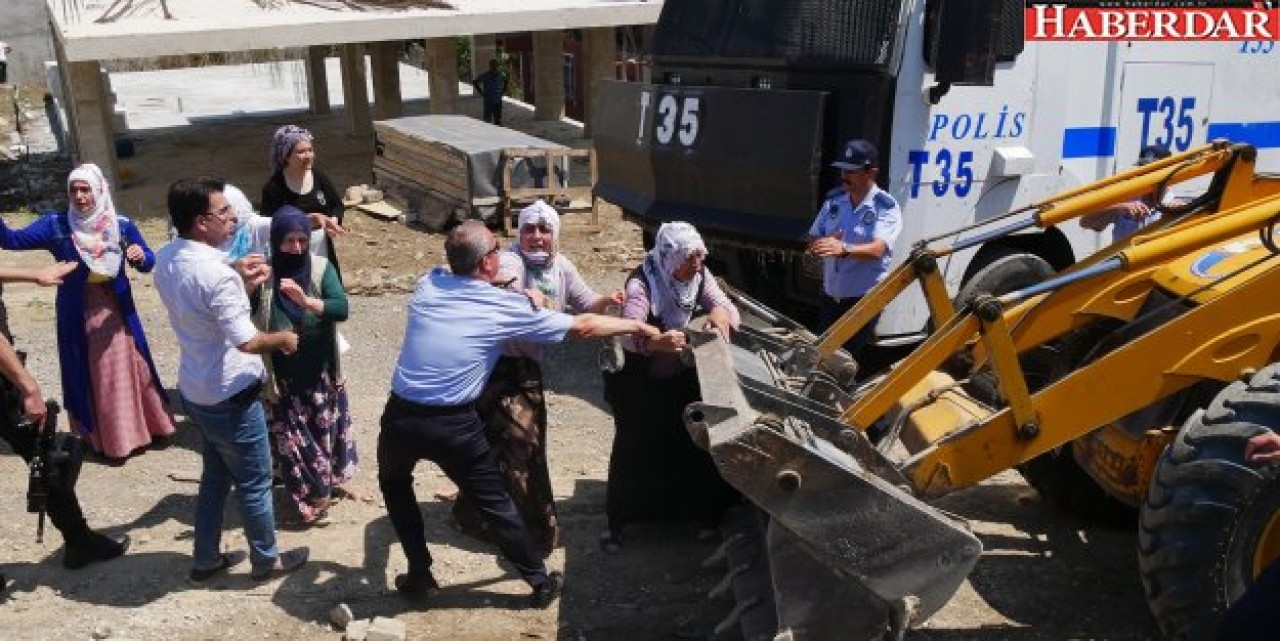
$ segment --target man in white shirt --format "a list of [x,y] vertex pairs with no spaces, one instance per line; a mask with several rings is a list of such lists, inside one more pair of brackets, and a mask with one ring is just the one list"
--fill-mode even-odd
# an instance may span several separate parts
[[198,493],[194,527],[194,565],[189,576],[193,582],[205,581],[244,560],[244,551],[221,553],[220,542],[224,506],[231,487],[235,485],[250,549],[251,577],[258,581],[270,579],[301,567],[309,555],[305,547],[279,554],[277,550],[271,487],[271,457],[264,411],[258,398],[266,370],[259,354],[280,351],[287,354],[297,351],[297,335],[291,332],[260,333],[251,321],[249,302],[240,276],[222,261],[218,248],[235,227],[236,215],[222,192],[225,184],[217,180],[179,180],[170,187],[168,202],[171,220],[180,237],[157,252],[154,280],[180,345],[179,386],[185,412],[202,434],[204,465]]

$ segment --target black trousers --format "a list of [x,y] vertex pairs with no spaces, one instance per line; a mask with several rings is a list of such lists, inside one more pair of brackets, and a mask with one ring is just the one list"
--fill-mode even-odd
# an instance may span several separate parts
[[433,563],[427,547],[424,522],[413,487],[413,469],[420,460],[427,459],[437,464],[486,521],[503,554],[531,586],[539,586],[547,580],[546,568],[517,509],[507,491],[502,477],[492,457],[477,413],[472,405],[449,408],[427,406],[406,401],[392,394],[384,409],[378,443],[379,484],[392,523],[408,561],[410,574],[426,574]]
[[503,104],[501,101],[493,103],[486,101],[483,104],[483,114],[482,118],[486,122],[501,126],[502,122],[502,116]]
[[[61,532],[66,543],[74,544],[85,539],[91,534],[74,491],[52,490],[47,499],[47,512],[53,526]],[[5,421],[0,421],[0,435],[23,460],[29,463],[35,452],[37,434],[34,429],[21,429]]]
[[[847,312],[860,301],[862,297],[852,297],[838,300],[823,294],[819,315],[819,322],[824,331],[829,328]],[[874,337],[875,327],[879,318],[879,313],[843,345],[844,349],[856,360],[860,359],[861,353]]]

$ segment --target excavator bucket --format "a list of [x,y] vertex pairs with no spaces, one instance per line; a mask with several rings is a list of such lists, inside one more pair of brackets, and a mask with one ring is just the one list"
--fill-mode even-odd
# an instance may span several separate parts
[[[685,423],[695,441],[708,450],[723,477],[768,517],[747,521],[768,522],[763,531],[730,536],[730,571],[743,580],[744,587],[735,586],[739,607],[773,608],[772,617],[735,611],[747,639],[870,639],[898,635],[911,624],[922,622],[943,606],[963,581],[981,554],[981,544],[962,521],[918,500],[908,492],[893,463],[876,450],[864,434],[840,422],[840,405],[850,400],[836,386],[820,391],[792,388],[799,376],[782,364],[805,361],[789,351],[806,349],[802,341],[783,342],[769,332],[745,327],[728,342],[711,333],[690,332],[690,342],[700,381],[702,400],[686,407]],[[767,559],[767,571],[746,572],[735,558],[750,558],[753,539],[756,556]],[[776,629],[759,630],[762,621]],[[769,594],[743,594],[766,589]]]

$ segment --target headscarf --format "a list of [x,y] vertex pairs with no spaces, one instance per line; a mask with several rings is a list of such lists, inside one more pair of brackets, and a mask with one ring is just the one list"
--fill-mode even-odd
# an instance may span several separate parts
[[243,192],[237,187],[227,183],[222,192],[235,214],[237,219],[236,227],[232,233],[222,244],[219,249],[226,254],[228,259],[235,261],[252,252],[252,245],[253,241],[248,223],[250,218],[255,215],[252,205]]
[[279,283],[282,278],[289,278],[299,285],[304,292],[311,293],[311,254],[307,246],[300,255],[282,251],[281,246],[289,233],[302,232],[307,238],[309,243],[311,227],[308,217],[302,211],[291,205],[284,205],[273,215],[270,230],[271,254],[271,265],[274,290],[274,297],[287,316],[296,323],[302,319],[304,311],[302,307],[280,293]]
[[526,266],[530,268],[545,268],[552,264],[558,247],[558,240],[560,228],[560,221],[558,212],[552,207],[540,199],[519,211],[517,228],[521,230],[527,225],[544,224],[551,229],[551,251],[526,251],[522,249],[518,237],[513,246],[515,250],[521,257]]
[[67,180],[67,192],[70,197],[71,185],[78,181],[87,183],[90,187],[94,202],[92,212],[81,213],[71,202],[67,210],[67,220],[71,230],[73,243],[82,260],[92,272],[114,279],[121,268],[123,253],[118,219],[114,208],[109,186],[102,172],[96,165],[87,163],[79,166],[70,173]]
[[561,288],[563,281],[562,271],[557,260],[558,239],[560,228],[560,221],[558,211],[540,199],[518,212],[518,230],[529,224],[544,224],[551,229],[551,251],[524,251],[518,236],[509,250],[518,256],[524,268],[523,272],[522,287],[537,289],[559,305],[563,305]]
[[692,318],[703,276],[700,271],[687,282],[678,281],[673,274],[692,254],[700,253],[705,257],[707,249],[700,235],[692,225],[684,222],[672,222],[661,225],[656,235],[653,248],[649,252],[641,266],[649,286],[651,312],[662,320],[664,327],[671,329],[684,327]]
[[270,162],[272,171],[281,171],[287,163],[289,157],[296,146],[300,142],[313,140],[313,136],[307,129],[294,125],[284,125],[277,129],[273,137],[273,141]]

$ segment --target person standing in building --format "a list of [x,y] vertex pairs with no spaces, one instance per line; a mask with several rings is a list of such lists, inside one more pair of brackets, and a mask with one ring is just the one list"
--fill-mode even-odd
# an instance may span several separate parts
[[11,46],[6,42],[0,40],[0,85],[7,84],[8,82],[7,75],[8,55],[12,50]]
[[500,70],[499,63],[496,59],[490,59],[489,64],[489,70],[474,78],[473,85],[482,98],[483,104],[483,120],[498,126],[502,126],[502,116],[503,100],[508,88],[508,80],[506,74]]
[[[856,138],[846,143],[833,166],[841,170],[841,190],[830,197],[822,206],[809,230],[808,253],[823,259],[823,294],[820,312],[820,324],[824,331],[848,311],[887,274],[891,263],[893,246],[903,226],[900,207],[893,197],[874,183],[878,173],[878,151],[870,141]],[[871,341],[879,314],[843,345],[855,360]]]

